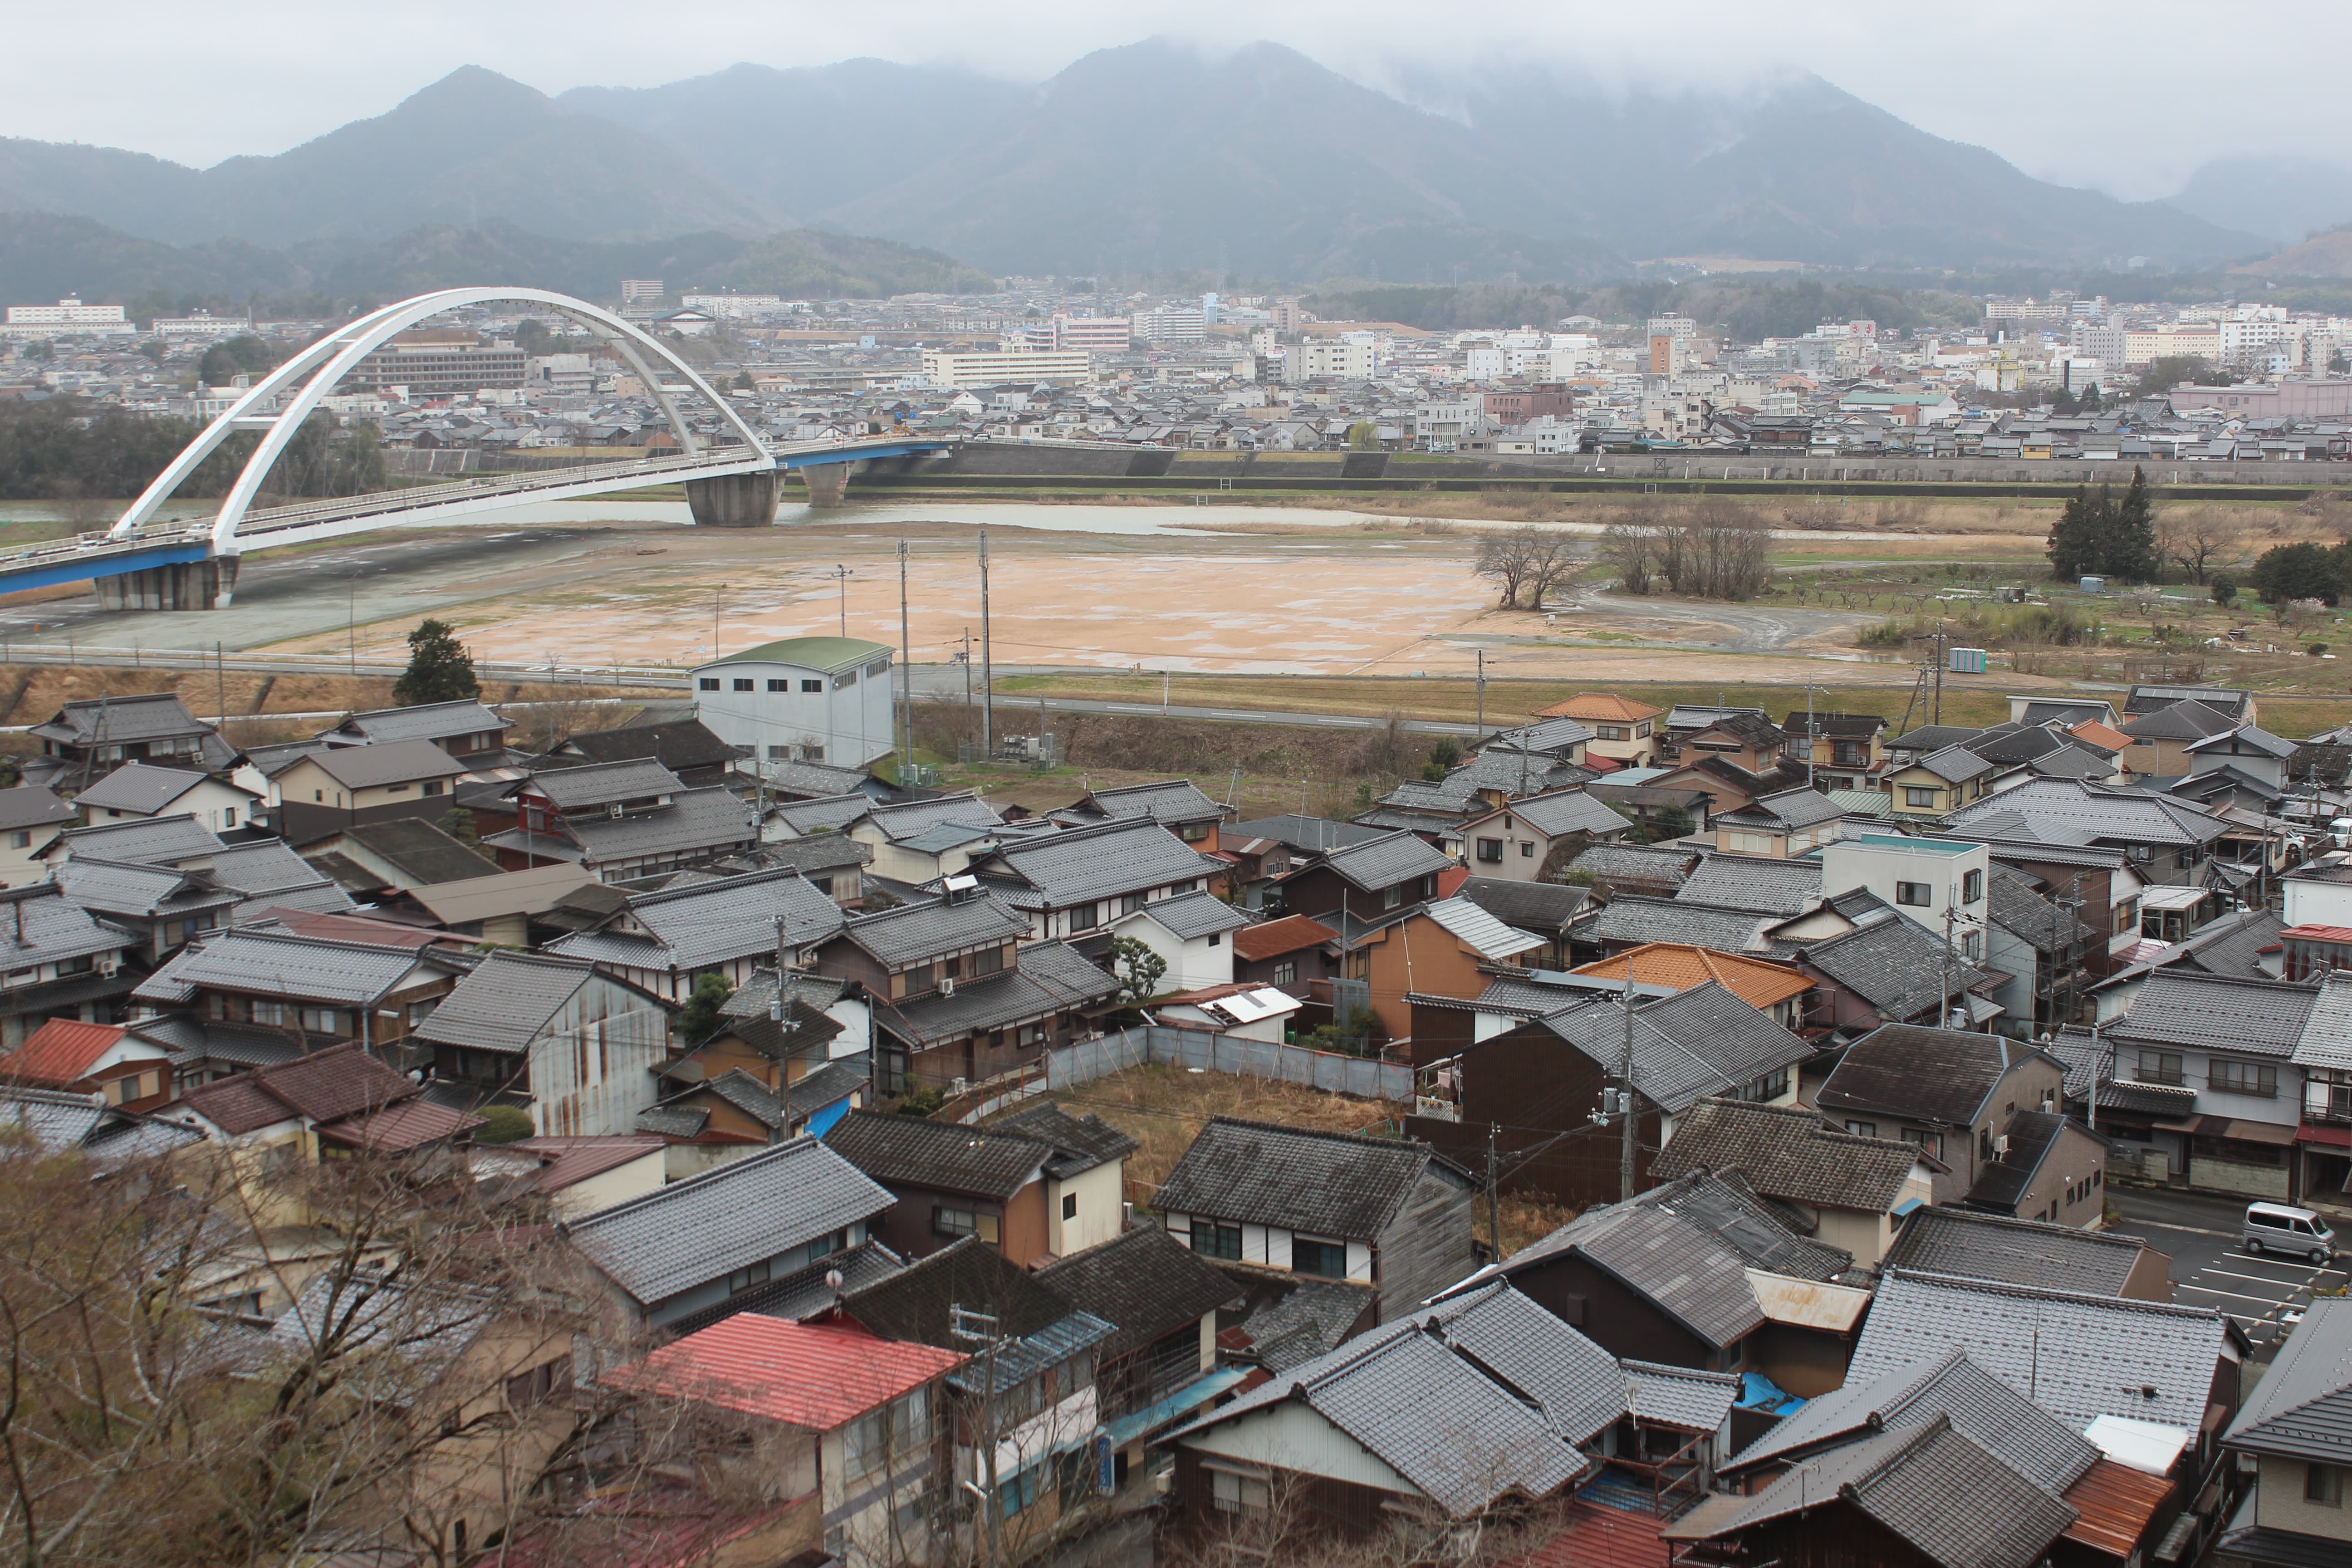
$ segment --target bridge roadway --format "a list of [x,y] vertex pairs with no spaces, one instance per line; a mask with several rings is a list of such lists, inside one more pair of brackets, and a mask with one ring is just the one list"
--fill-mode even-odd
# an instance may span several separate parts
[[[313,500],[247,512],[236,531],[238,552],[305,543],[393,526],[424,526],[527,503],[588,497],[663,484],[741,474],[775,473],[948,450],[946,443],[888,435],[860,442],[790,443],[760,454],[739,446],[707,448],[699,454],[637,459],[522,473],[472,477],[349,498]],[[207,518],[142,523],[128,532],[95,531],[0,552],[0,594],[205,561],[216,555],[215,521]]]

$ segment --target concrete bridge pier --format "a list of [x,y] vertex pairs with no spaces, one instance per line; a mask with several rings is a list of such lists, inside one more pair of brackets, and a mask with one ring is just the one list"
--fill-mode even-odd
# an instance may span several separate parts
[[767,528],[774,525],[780,490],[779,474],[772,470],[688,479],[684,485],[693,521],[698,526],[719,528]]
[[103,610],[152,612],[225,609],[231,605],[239,557],[228,555],[142,569],[117,575],[96,578],[94,585]]
[[797,469],[807,486],[809,497],[808,504],[814,507],[832,507],[843,504],[845,498],[845,489],[854,463],[845,462],[801,465]]

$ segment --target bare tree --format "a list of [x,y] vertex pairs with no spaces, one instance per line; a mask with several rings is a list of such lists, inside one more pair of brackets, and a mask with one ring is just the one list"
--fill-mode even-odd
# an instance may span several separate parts
[[1505,531],[1487,531],[1479,535],[1473,573],[1499,585],[1502,608],[1517,608],[1521,589],[1532,574],[1537,530],[1525,527]]
[[1601,557],[1617,569],[1616,587],[1622,592],[1643,596],[1652,592],[1656,538],[1655,529],[1626,522],[1616,522],[1608,527],[1601,550]]
[[1528,580],[1530,607],[1540,610],[1549,591],[1572,579],[1581,562],[1570,536],[1557,530],[1529,528],[1526,531],[1535,536],[1529,542]]
[[1679,510],[1655,534],[1653,542],[1658,570],[1674,592],[1701,597],[1743,601],[1762,591],[1769,580],[1769,533],[1748,510],[1728,501],[1704,500]]
[[2159,554],[2175,563],[2198,584],[2207,584],[2211,568],[2235,555],[2242,535],[2237,521],[2220,508],[2210,506],[2171,507],[2159,510],[2156,522]]

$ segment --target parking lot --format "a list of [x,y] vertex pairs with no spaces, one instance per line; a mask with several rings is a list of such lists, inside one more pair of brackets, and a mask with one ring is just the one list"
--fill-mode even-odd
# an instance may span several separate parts
[[2109,1195],[2124,1217],[2114,1231],[2138,1237],[2170,1256],[2177,1303],[2213,1308],[2229,1313],[2257,1345],[2273,1342],[2310,1300],[2313,1288],[2341,1289],[2352,1280],[2341,1258],[2323,1268],[2305,1258],[2249,1254],[2239,1242],[2242,1202],[2190,1194],[2114,1188]]

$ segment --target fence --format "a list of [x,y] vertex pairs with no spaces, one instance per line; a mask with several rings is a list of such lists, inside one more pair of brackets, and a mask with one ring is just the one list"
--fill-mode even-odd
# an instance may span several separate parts
[[1411,1066],[1205,1031],[1148,1026],[1132,1028],[1048,1051],[1036,1062],[976,1088],[987,1096],[960,1111],[955,1120],[967,1124],[1025,1099],[1066,1089],[1136,1067],[1159,1065],[1280,1080],[1352,1097],[1412,1104],[1415,1079]]

